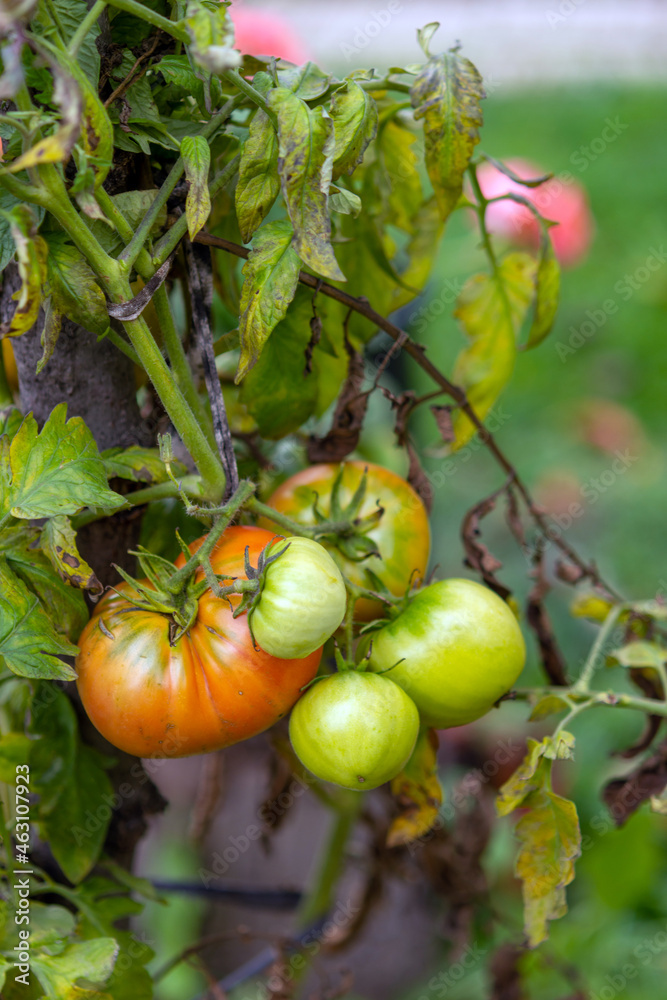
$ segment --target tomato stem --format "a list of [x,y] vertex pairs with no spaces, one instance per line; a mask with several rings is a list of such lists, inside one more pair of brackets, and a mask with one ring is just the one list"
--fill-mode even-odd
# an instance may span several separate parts
[[322,852],[322,858],[315,884],[301,907],[298,918],[299,926],[304,927],[324,916],[331,908],[334,890],[344,864],[347,844],[363,802],[363,795],[355,791],[341,793],[338,799],[338,811],[328,840]]
[[172,594],[177,594],[183,590],[189,580],[199,567],[207,562],[221,536],[239,510],[245,505],[256,489],[255,483],[245,480],[240,483],[238,488],[228,503],[223,507],[217,509],[219,512],[212,528],[203,544],[185,565],[174,574],[167,585],[167,590]]

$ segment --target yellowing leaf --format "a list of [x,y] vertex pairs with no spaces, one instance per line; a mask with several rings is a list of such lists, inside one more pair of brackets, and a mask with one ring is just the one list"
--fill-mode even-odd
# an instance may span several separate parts
[[188,0],[186,11],[185,24],[191,40],[190,51],[196,63],[209,73],[220,74],[241,64],[241,55],[234,47],[234,29],[225,4],[217,4],[209,6],[196,0]]
[[562,917],[567,911],[565,888],[575,878],[574,861],[581,853],[581,835],[575,803],[541,787],[527,798],[523,805],[529,810],[519,821],[516,827],[516,833],[521,845],[515,868],[516,875],[523,882],[524,914],[524,927],[530,947],[535,947],[548,938],[548,921]]
[[478,128],[482,123],[481,99],[485,96],[481,77],[472,63],[454,51],[430,58],[416,78],[411,91],[412,104],[415,109],[415,118],[424,118],[425,162],[440,208],[442,219],[446,220],[457,204],[462,192],[463,176],[479,138]]
[[76,676],[71,667],[61,660],[60,656],[75,656],[79,650],[63,636],[57,634],[37,598],[11,570],[4,556],[0,556],[0,656],[7,667],[17,675],[35,678],[71,680]]
[[57,514],[73,514],[86,505],[113,509],[124,504],[122,497],[108,489],[104,467],[91,433],[80,416],[66,420],[66,404],[62,403],[55,408],[40,433],[32,413],[27,415],[10,445],[10,457],[12,478],[8,495],[13,517],[30,519],[53,516]]
[[59,336],[62,324],[62,315],[54,310],[52,299],[50,296],[46,302],[44,310],[44,318],[43,327],[41,335],[41,343],[43,350],[42,356],[38,362],[36,368],[36,374],[40,374],[43,369],[52,356]]
[[94,572],[79,554],[76,543],[76,534],[68,517],[64,515],[58,515],[49,519],[43,527],[40,539],[40,546],[50,560],[54,568],[61,578],[72,586],[84,590],[89,590],[94,595],[100,595],[104,589]]
[[186,202],[186,214],[189,236],[191,241],[207,222],[211,209],[211,202],[208,184],[208,179],[210,164],[210,150],[207,140],[201,136],[187,136],[181,141],[180,150],[184,165],[186,178],[189,186]]
[[279,147],[278,166],[283,196],[294,231],[294,247],[302,261],[319,274],[333,280],[346,280],[335,258],[331,242],[331,225],[328,210],[328,193],[330,189],[335,141],[333,122],[323,107],[310,108],[303,100],[284,88],[271,90],[268,96],[269,107],[277,114]]
[[592,593],[578,595],[570,605],[570,610],[573,616],[578,617],[587,618],[600,623],[604,622],[608,616],[613,606],[613,603]]
[[437,774],[437,754],[438,740],[434,730],[422,730],[412,755],[402,772],[391,781],[391,792],[397,801],[401,812],[392,821],[387,837],[387,847],[394,847],[408,844],[425,835],[433,826],[437,820],[443,796],[442,790]]
[[[479,274],[468,280],[459,297],[455,313],[472,343],[459,354],[454,371],[453,380],[464,389],[479,419],[483,419],[495,402],[512,375],[517,351],[517,338],[533,297],[534,289],[535,260],[525,253],[511,253],[501,262],[495,275]],[[463,412],[457,411],[453,422],[456,437],[451,449],[458,450],[475,434],[475,427]]]
[[560,289],[560,269],[559,264],[553,253],[553,249],[550,238],[545,235],[535,278],[535,301],[533,318],[526,342],[523,346],[525,350],[533,348],[543,341],[552,328],[557,311]]
[[574,861],[581,852],[581,836],[575,804],[551,792],[551,768],[553,759],[571,757],[574,738],[570,733],[560,732],[557,737],[546,737],[541,743],[528,739],[528,752],[521,765],[500,790],[496,805],[498,814],[503,817],[519,807],[526,811],[517,824],[516,833],[521,845],[516,862],[515,871],[523,886],[525,932],[532,948],[548,937],[548,922],[563,915],[567,909],[564,887],[574,880]]
[[248,134],[243,146],[239,168],[239,176],[235,194],[236,211],[240,230],[244,242],[248,242],[271,208],[280,190],[280,180],[278,174],[278,141],[274,128],[265,112],[258,108],[250,123]]
[[334,179],[344,173],[352,174],[355,168],[362,160],[367,147],[377,134],[378,124],[378,113],[375,101],[356,81],[347,79],[343,86],[334,93],[331,105],[331,117],[334,123],[335,137],[335,145],[333,157],[333,175]]
[[609,655],[615,662],[622,666],[632,668],[656,668],[664,665],[667,658],[667,650],[654,642],[644,641],[636,641],[614,651]]
[[16,309],[11,319],[0,326],[0,335],[10,337],[19,336],[31,329],[37,320],[42,299],[42,288],[46,275],[47,246],[41,236],[35,234],[35,218],[27,205],[18,205],[9,212],[5,214],[10,226],[11,235],[14,241],[21,285],[13,297],[17,302]]
[[[136,446],[131,446],[126,449],[119,447],[108,449],[101,453],[106,473],[108,478],[118,477],[137,482],[158,484],[168,481],[169,477],[164,463],[161,459],[159,449]],[[173,457],[170,463],[173,474],[178,477],[186,475],[188,470],[185,465]]]
[[44,164],[61,162],[70,156],[72,143],[76,137],[76,130],[74,126],[67,126],[38,142],[23,154],[14,160],[5,168],[8,173],[14,173]]
[[284,221],[276,221],[264,225],[255,235],[252,252],[243,267],[244,282],[241,296],[239,326],[241,353],[235,381],[240,382],[257,361],[264,345],[275,327],[285,316],[296,292],[300,267],[299,257],[292,247],[293,230],[290,224]]

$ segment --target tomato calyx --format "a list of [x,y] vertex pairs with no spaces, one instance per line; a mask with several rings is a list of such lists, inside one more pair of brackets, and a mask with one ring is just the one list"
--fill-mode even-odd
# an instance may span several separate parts
[[330,498],[330,516],[326,516],[319,506],[319,497],[316,492],[313,504],[313,515],[317,523],[324,529],[318,539],[337,547],[346,558],[358,562],[373,556],[380,558],[380,553],[375,542],[366,534],[379,524],[385,510],[377,501],[377,509],[370,514],[363,517],[359,515],[366,496],[368,481],[368,467],[366,467],[358,486],[348,504],[344,506],[341,500],[341,493],[345,463],[342,463],[332,486]]

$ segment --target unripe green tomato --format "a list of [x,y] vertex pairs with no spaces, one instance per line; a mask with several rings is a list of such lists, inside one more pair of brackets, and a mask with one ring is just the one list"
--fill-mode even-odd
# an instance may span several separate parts
[[[486,714],[498,699],[514,685],[524,666],[526,652],[524,640],[516,618],[506,603],[487,587],[466,579],[450,579],[432,584],[419,591],[404,610],[392,621],[370,637],[372,648],[368,669],[379,672],[392,668],[388,676],[405,690],[417,705],[423,723],[431,727],[444,728],[466,724]],[[369,645],[368,639],[360,645],[358,655],[364,655]]]
[[346,607],[346,590],[340,571],[326,549],[316,541],[301,537],[277,540],[270,548],[268,555],[287,549],[267,567],[260,599],[251,615],[250,624],[255,638],[261,649],[273,656],[288,659],[305,657],[321,647],[343,621]]
[[413,702],[397,684],[385,677],[354,670],[346,670],[315,682],[298,701],[291,714],[289,731],[293,748],[304,766],[318,778],[351,789],[362,791],[370,790],[390,780],[400,772],[412,755],[419,729],[419,714]]

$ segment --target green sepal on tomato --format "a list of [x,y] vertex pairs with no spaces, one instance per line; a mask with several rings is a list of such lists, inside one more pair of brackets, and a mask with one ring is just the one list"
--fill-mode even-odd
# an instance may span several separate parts
[[[359,461],[350,461],[341,466],[337,464],[318,464],[303,470],[282,483],[265,503],[303,525],[316,525],[318,521],[315,511],[315,500],[320,515],[330,519],[335,517],[332,493],[336,494],[337,507],[345,509],[351,503],[366,473],[366,489],[356,514],[358,520],[371,519],[371,524],[361,537],[371,542],[381,555],[366,555],[361,551],[362,558],[353,559],[327,540],[322,540],[344,575],[355,585],[369,588],[368,568],[393,595],[400,597],[408,590],[414,575],[424,577],[430,553],[430,529],[427,512],[421,499],[408,483],[398,475],[380,466]],[[384,613],[380,602],[363,597],[356,601],[355,618],[360,621],[370,621]],[[261,520],[260,524],[269,528],[269,520]],[[377,519],[378,506],[384,511]],[[333,489],[340,474],[338,489]]]
[[[172,644],[173,622],[168,615],[133,605],[136,594],[127,583],[122,583],[98,604],[79,641],[80,652],[76,664],[78,675],[77,685],[85,709],[97,729],[116,747],[140,757],[180,757],[218,750],[265,731],[289,711],[305,685],[316,676],[321,656],[321,647],[302,658],[278,658],[254,646],[246,614],[234,618],[232,609],[242,598],[232,594],[228,600],[215,597],[209,588],[199,598],[196,621]],[[210,558],[215,574],[243,577],[246,546],[254,561],[275,536],[270,532],[255,527],[228,527]],[[191,553],[200,548],[204,538],[190,545]],[[185,557],[180,556],[175,566],[184,565]]]
[[468,579],[448,579],[430,585],[417,592],[395,618],[380,629],[362,639],[356,652],[359,658],[369,655],[366,669],[380,673],[391,669],[390,678],[407,693],[417,706],[423,723],[434,728],[448,728],[472,722],[488,712],[498,700],[512,688],[523,669],[526,653],[523,636],[515,616],[507,604],[488,588]]
[[296,704],[290,717],[290,739],[295,752],[305,767],[321,780],[359,791],[371,790],[395,777],[403,768],[412,754],[419,731],[419,714],[413,702],[397,684],[385,677],[352,669],[348,669],[320,679],[310,687]]

